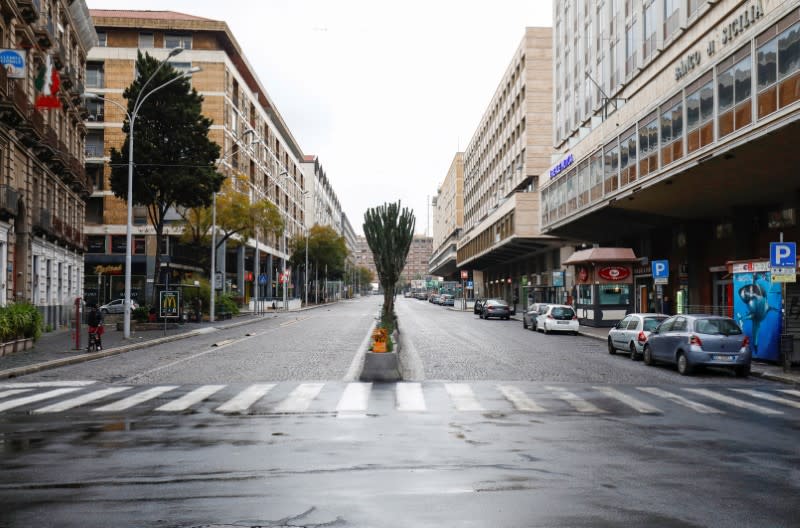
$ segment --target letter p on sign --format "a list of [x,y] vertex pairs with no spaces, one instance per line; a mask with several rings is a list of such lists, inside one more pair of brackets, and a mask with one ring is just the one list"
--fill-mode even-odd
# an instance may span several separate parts
[[797,268],[797,258],[796,243],[792,242],[774,242],[770,244],[770,266],[776,268]]

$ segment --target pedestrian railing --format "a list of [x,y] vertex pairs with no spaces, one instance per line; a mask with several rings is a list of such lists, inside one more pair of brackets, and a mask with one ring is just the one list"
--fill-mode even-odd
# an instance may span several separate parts
[[678,312],[688,314],[702,314],[723,316],[732,317],[733,315],[733,310],[731,306],[711,305],[686,305],[682,307],[678,306]]

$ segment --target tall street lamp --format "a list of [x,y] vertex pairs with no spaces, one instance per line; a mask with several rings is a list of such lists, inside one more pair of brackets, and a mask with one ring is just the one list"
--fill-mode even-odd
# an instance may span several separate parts
[[85,93],[83,98],[102,100],[110,103],[120,108],[128,118],[129,124],[129,145],[127,203],[126,245],[125,268],[124,313],[123,325],[124,339],[130,338],[131,296],[132,239],[133,179],[134,126],[135,121],[143,104],[152,94],[177,81],[190,76],[194,73],[201,71],[201,67],[195,67],[165,82],[149,91],[145,92],[147,86],[169,59],[182,52],[183,48],[174,48],[169,53],[167,57],[161,61],[155,70],[142,86],[134,103],[132,112],[128,112],[126,108],[117,102],[100,96],[94,93]]

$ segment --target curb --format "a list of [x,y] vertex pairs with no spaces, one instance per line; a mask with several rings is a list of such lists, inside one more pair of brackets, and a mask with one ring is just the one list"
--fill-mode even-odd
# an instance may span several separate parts
[[[79,354],[68,357],[0,371],[0,379],[8,379],[60,367],[112,356],[149,347],[193,337],[204,334],[251,324],[264,320],[265,316],[218,326],[210,326],[178,334],[116,347],[98,352]],[[315,309],[329,304],[303,308],[285,313],[293,313]]]

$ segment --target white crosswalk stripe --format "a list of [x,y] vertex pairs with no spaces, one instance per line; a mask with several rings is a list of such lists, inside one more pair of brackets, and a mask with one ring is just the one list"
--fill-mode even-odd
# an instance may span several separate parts
[[233,398],[215,409],[219,413],[240,413],[249,409],[253,404],[259,400],[275,387],[275,384],[255,384],[242,391]]
[[314,400],[322,390],[324,383],[305,383],[300,385],[284,400],[275,407],[274,411],[280,413],[301,413],[306,411]]
[[5,390],[1,392],[0,393],[0,399],[24,393],[29,392],[34,389],[16,389],[12,390]]
[[686,388],[684,390],[737,407],[746,409],[766,415],[777,415],[784,414],[783,412],[764,407],[711,391],[706,389]]
[[791,400],[760,391],[745,389],[733,389],[734,391],[748,395],[752,397],[785,405],[800,409],[800,401]]
[[605,387],[595,386],[594,389],[610,397],[618,400],[639,412],[643,414],[661,414],[661,410],[619,391],[610,387]]
[[61,381],[39,382],[13,382],[0,384],[0,389],[36,388],[49,388],[72,387],[83,387],[98,383],[93,380],[80,381]]
[[655,387],[637,387],[638,390],[643,391],[668,400],[702,414],[725,414],[721,410],[690,400],[682,396],[672,393],[663,390]]
[[[0,412],[16,409],[23,413],[40,415],[57,413],[84,407],[89,411],[99,413],[122,411],[141,405],[141,410],[162,413],[206,409],[223,414],[246,413],[258,405],[258,413],[290,414],[324,412],[333,413],[342,418],[366,417],[368,412],[382,414],[395,410],[402,413],[419,413],[451,411],[467,412],[506,411],[511,407],[519,412],[560,414],[569,409],[585,415],[600,415],[619,412],[630,413],[621,404],[643,415],[665,414],[669,408],[644,398],[644,393],[699,413],[725,415],[729,408],[706,404],[707,400],[768,416],[779,416],[800,409],[800,391],[791,389],[747,389],[734,386],[703,388],[681,386],[669,391],[656,387],[579,386],[575,389],[567,386],[552,386],[522,382],[505,383],[432,381],[428,382],[401,382],[394,384],[394,391],[377,390],[372,383],[311,382],[307,383],[282,382],[253,384],[230,394],[225,394],[226,384],[181,387],[177,385],[142,387],[133,393],[131,386],[109,386],[101,388],[87,388],[87,384],[53,387],[46,385],[0,390]],[[264,404],[259,402],[280,387],[280,394]],[[28,405],[51,399],[37,408]],[[95,402],[101,406],[94,408],[88,405]]]
[[422,388],[420,383],[410,382],[405,382],[396,384],[396,406],[398,411],[405,412],[423,412],[427,410],[426,404]]
[[499,385],[498,389],[514,406],[517,410],[525,412],[545,412],[546,410],[531,399],[520,389],[514,386],[506,385]]
[[129,387],[113,387],[99,390],[44,407],[39,409],[33,410],[34,414],[40,414],[61,412],[67,410],[99,400],[109,396],[129,389]]
[[446,383],[445,388],[450,397],[453,404],[458,411],[478,412],[486,410],[478,401],[469,385],[460,383]]
[[554,393],[559,398],[566,402],[577,411],[582,413],[599,414],[606,413],[604,411],[593,404],[569,391],[560,387],[546,387],[546,389]]
[[205,385],[192,391],[178,399],[163,405],[155,409],[156,411],[167,412],[174,412],[183,411],[196,404],[199,403],[208,398],[225,387],[225,385]]
[[372,387],[372,383],[362,383],[355,382],[348,383],[336,408],[337,412],[344,413],[362,413],[367,411],[369,399]]
[[40,401],[53,398],[79,390],[79,387],[73,387],[69,388],[63,388],[57,389],[43,393],[27,396],[20,398],[5,401],[0,404],[0,412],[8,410]]
[[165,393],[178,388],[177,386],[159,386],[141,392],[113,403],[94,409],[93,412],[115,412],[122,411],[156,398]]

